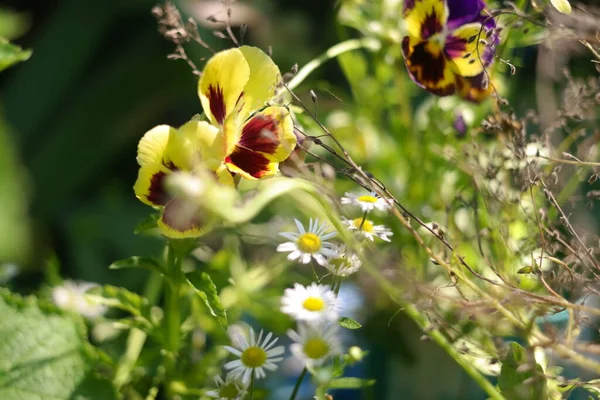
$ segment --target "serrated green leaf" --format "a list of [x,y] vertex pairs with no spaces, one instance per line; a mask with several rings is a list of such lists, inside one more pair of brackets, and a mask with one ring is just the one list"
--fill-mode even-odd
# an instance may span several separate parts
[[163,266],[157,261],[155,259],[136,256],[121,260],[116,261],[108,267],[114,270],[129,268],[139,268],[146,269],[157,272],[161,274],[165,273]]
[[90,355],[84,322],[75,316],[63,313],[50,306],[41,306],[35,298],[21,298],[5,290],[0,290],[0,330],[1,334],[0,347],[0,400],[37,400],[41,399],[58,400],[74,399],[86,394],[101,393],[101,398],[109,400],[116,398],[115,392],[110,382],[95,376],[93,369],[95,361]]
[[122,310],[128,312],[140,320],[143,326],[146,326],[146,331],[152,327],[151,307],[146,299],[139,295],[122,288],[109,285],[105,285],[100,287],[94,288],[88,291],[86,295],[90,297],[92,300],[104,305]]
[[4,39],[0,38],[0,71],[1,71],[19,62],[27,60],[31,56],[32,52],[31,50],[24,50],[19,46],[10,43]]
[[341,317],[338,322],[340,326],[341,326],[347,329],[354,330],[361,328],[362,326],[360,323],[350,318],[346,317]]
[[359,389],[368,387],[374,385],[376,381],[375,380],[365,379],[353,377],[345,377],[341,378],[338,378],[331,381],[327,386],[331,389]]
[[151,214],[145,218],[145,219],[138,223],[134,229],[134,234],[143,234],[148,233],[153,230],[158,230],[157,223],[159,218],[158,214]]
[[220,301],[216,287],[207,273],[199,271],[195,271],[186,275],[188,283],[191,287],[204,303],[207,307],[209,311],[217,320],[222,327],[226,329],[228,324],[226,312]]
[[536,363],[532,356],[528,356],[524,348],[515,342],[511,342],[509,352],[502,361],[502,366],[500,375],[498,381],[498,385],[503,395],[512,400],[547,400],[547,382],[542,367]]

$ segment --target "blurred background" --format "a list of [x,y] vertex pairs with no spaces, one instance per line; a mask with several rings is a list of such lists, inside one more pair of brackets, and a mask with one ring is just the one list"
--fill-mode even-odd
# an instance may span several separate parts
[[[1,274],[13,274],[15,264],[19,273],[10,283],[12,289],[25,293],[37,290],[40,284],[57,279],[47,267],[47,259],[54,259],[62,277],[122,285],[139,292],[147,276],[138,270],[109,271],[107,267],[114,261],[133,255],[157,255],[162,251],[161,242],[152,238],[133,235],[133,229],[149,212],[135,197],[132,188],[138,169],[135,158],[137,142],[147,130],[158,124],[181,125],[201,110],[196,90],[196,78],[183,60],[166,60],[174,46],[159,34],[151,9],[156,3],[151,0],[2,0],[0,4],[0,35],[34,52],[30,59],[0,74],[0,217],[0,263],[4,263]],[[382,309],[362,317],[365,327],[356,339],[372,353],[358,373],[378,381],[371,393],[340,393],[340,399],[482,399],[486,397],[438,346],[421,339],[422,333],[395,309]],[[345,29],[336,22],[336,3],[332,0],[247,0],[233,5],[232,24],[246,23],[248,27],[245,42],[263,48],[272,47],[274,59],[284,73],[295,64],[301,66],[339,41]],[[225,18],[221,1],[181,0],[176,2],[184,14],[198,20],[201,37],[216,49],[230,47],[231,43],[212,34],[206,18],[215,14]],[[316,71],[302,88],[305,92],[313,86],[326,87],[340,97],[349,99],[350,91],[337,62],[333,61]],[[533,82],[536,51],[522,52],[520,76],[510,82],[531,94],[517,96],[516,107],[523,110],[535,104]],[[187,49],[191,58],[198,61],[210,55],[203,47],[190,45]],[[347,294],[361,302],[360,288]]]

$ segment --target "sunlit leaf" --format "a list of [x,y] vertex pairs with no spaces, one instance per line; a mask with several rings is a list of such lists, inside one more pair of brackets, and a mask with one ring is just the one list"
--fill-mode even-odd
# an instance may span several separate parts
[[32,52],[31,50],[24,50],[20,47],[16,45],[9,43],[7,40],[0,38],[0,71],[1,71],[19,62],[27,60],[31,56]]
[[512,342],[508,353],[502,361],[502,367],[498,382],[499,387],[503,395],[512,400],[547,400],[547,384],[542,367],[536,363],[533,357],[528,357],[525,349],[515,342]]
[[362,325],[356,321],[350,318],[346,317],[341,317],[338,322],[340,326],[341,326],[347,329],[353,330],[358,329],[362,327]]
[[85,325],[77,317],[61,313],[48,306],[40,306],[35,298],[22,298],[0,289],[0,331],[2,335],[0,342],[0,399],[36,400],[41,399],[63,400],[81,398],[100,398],[109,400],[115,398],[115,392],[110,382],[96,377],[93,370],[95,362],[90,356]]
[[572,10],[571,6],[568,0],[550,0],[555,9],[561,13],[566,14],[570,14]]
[[329,388],[334,389],[358,389],[365,388],[371,386],[375,384],[375,380],[365,379],[353,377],[345,377],[341,378],[335,379],[328,384]]
[[110,269],[114,269],[114,270],[130,268],[137,268],[146,269],[157,272],[162,274],[165,272],[163,266],[157,261],[155,259],[135,256],[129,258],[121,260],[116,261],[108,267]]
[[226,312],[217,293],[217,289],[209,275],[206,272],[195,271],[186,275],[190,286],[204,303],[210,312],[217,320],[220,325],[225,329],[228,325]]
[[128,312],[138,319],[142,324],[148,328],[152,326],[151,306],[147,300],[143,297],[126,289],[109,285],[94,288],[89,290],[86,295],[92,300],[101,304]]

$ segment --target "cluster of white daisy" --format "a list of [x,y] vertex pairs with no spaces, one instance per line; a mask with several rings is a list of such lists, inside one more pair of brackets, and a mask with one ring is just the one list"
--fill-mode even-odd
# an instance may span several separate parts
[[344,218],[343,222],[347,225],[348,229],[373,242],[376,237],[388,242],[390,242],[389,237],[393,235],[392,231],[383,225],[377,225],[368,217],[371,212],[375,210],[385,212],[389,210],[391,206],[388,200],[382,198],[374,192],[364,195],[358,195],[350,193],[346,193],[341,199],[341,203],[345,205],[352,205],[360,207],[363,213],[362,217],[351,219]]
[[[340,288],[341,281],[359,270],[361,265],[359,255],[346,251],[346,244],[336,244],[330,241],[338,233],[330,230],[327,224],[311,218],[307,229],[298,219],[294,220],[298,231],[279,233],[288,241],[280,244],[277,248],[277,252],[286,252],[288,260],[308,264],[312,261],[328,270],[333,277],[331,287],[315,282],[307,286],[296,283],[292,288],[286,288],[281,299],[281,311],[293,318],[297,326],[296,330],[290,329],[287,333],[292,342],[289,348],[292,355],[311,373],[336,357],[341,357],[343,352],[340,336],[339,313],[341,307],[337,294]],[[266,377],[266,371],[275,371],[283,358],[284,346],[276,346],[278,339],[273,337],[272,333],[260,332],[257,337],[251,328],[247,337],[239,333],[233,334],[232,345],[224,347],[237,358],[223,365],[228,372],[224,380],[220,375],[215,379],[216,389],[206,392],[211,398],[242,400],[252,389],[252,381]],[[359,206],[363,213],[363,217],[351,220],[343,219],[348,229],[372,241],[376,238],[389,242],[393,233],[383,225],[375,225],[367,216],[372,210],[387,211],[390,207],[387,201],[372,193],[365,195],[346,194],[341,200],[342,204]]]

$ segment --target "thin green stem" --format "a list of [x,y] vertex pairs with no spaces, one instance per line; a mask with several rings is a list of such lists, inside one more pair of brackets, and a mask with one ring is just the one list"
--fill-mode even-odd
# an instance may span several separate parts
[[181,264],[181,260],[170,245],[168,251],[168,267],[169,279],[165,289],[165,325],[167,344],[167,348],[174,355],[177,351],[179,347],[180,331],[180,310],[179,306],[180,278],[181,273],[180,268]]
[[363,229],[362,228],[364,224],[367,219],[368,213],[368,211],[364,211],[360,226],[358,228],[359,231]]
[[[135,364],[138,359],[147,337],[146,333],[141,330],[136,328],[132,328],[127,338],[125,353],[119,359],[115,374],[114,383],[117,388],[121,387],[129,381],[131,373]],[[156,304],[163,286],[163,278],[158,272],[152,272],[146,282],[143,294],[150,305]]]
[[253,398],[254,387],[255,379],[255,371],[256,370],[252,369],[250,386],[249,389],[249,400],[252,400]]
[[289,400],[295,400],[296,397],[302,382],[307,372],[307,368],[305,367],[302,371],[298,378],[291,394]]
[[287,85],[288,89],[292,90],[305,80],[313,71],[326,62],[344,53],[362,48],[366,48],[374,51],[379,49],[381,45],[378,40],[371,38],[363,38],[361,39],[351,39],[337,44],[328,49],[325,53],[314,59],[301,68]]

